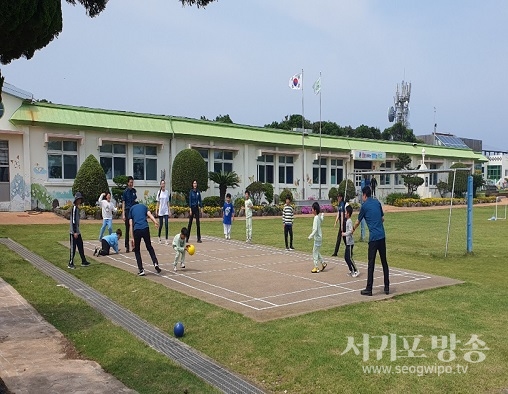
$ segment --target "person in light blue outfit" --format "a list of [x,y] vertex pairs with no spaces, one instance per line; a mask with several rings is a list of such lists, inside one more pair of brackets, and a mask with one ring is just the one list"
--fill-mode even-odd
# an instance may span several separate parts
[[122,235],[122,229],[117,229],[115,233],[105,236],[101,240],[101,247],[96,247],[94,252],[94,256],[106,256],[110,254],[111,247],[118,255],[119,251],[119,240]]

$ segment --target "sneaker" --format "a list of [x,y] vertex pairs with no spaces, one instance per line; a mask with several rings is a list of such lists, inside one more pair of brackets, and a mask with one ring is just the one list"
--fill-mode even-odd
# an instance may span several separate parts
[[319,273],[320,272],[318,268],[316,267],[314,267],[311,271],[311,273]]
[[143,268],[142,270],[139,271],[138,276],[145,276],[145,272]]
[[387,295],[389,295],[389,288],[390,287],[386,286],[384,288],[384,293]]
[[126,248],[126,253],[129,253],[130,252],[129,248]]
[[196,242],[198,243],[202,243],[202,240],[201,239]]
[[169,243],[167,239],[166,238],[165,245],[169,245]]
[[293,251],[296,250],[292,247],[290,247],[289,250]]
[[90,263],[91,262],[85,261],[81,263],[81,266],[86,267],[90,265]]
[[322,261],[321,266],[322,266],[321,271],[324,271],[327,266],[327,263],[323,262]]
[[291,249],[287,248],[286,247],[286,251],[289,251]]
[[162,242],[161,238],[158,238],[158,243],[161,244],[162,244]]
[[331,257],[337,257],[337,254],[332,254]]
[[355,271],[351,276],[354,278],[358,277],[359,273],[359,271]]
[[159,272],[160,274],[161,270],[158,264],[155,265],[155,270],[156,270],[158,274]]
[[350,271],[346,274],[349,276],[353,276],[353,272],[351,271]]
[[177,267],[175,264],[173,271],[176,272],[177,272]]
[[361,295],[368,296],[372,296],[372,291],[370,290],[365,289],[360,291]]
[[67,267],[69,269],[75,269],[75,265],[73,263],[69,263]]
[[98,246],[97,248],[96,246],[93,254],[93,256],[96,256],[99,250]]
[[181,263],[181,268],[184,269],[185,268],[185,264],[183,263]]

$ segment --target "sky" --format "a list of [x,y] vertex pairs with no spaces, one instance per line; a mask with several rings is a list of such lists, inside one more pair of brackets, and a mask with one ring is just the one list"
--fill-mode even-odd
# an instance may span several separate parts
[[[7,82],[34,94],[35,99],[70,105],[197,118],[229,114],[234,123],[259,126],[282,120],[286,115],[302,113],[302,91],[289,89],[289,78],[303,70],[303,111],[305,118],[313,122],[321,120],[355,128],[362,124],[382,130],[391,126],[387,114],[397,87],[403,81],[411,83],[410,114],[409,121],[415,135],[430,134],[437,122],[437,131],[468,138],[482,139],[484,148],[508,149],[508,51],[505,44],[508,34],[508,1],[438,0],[416,1],[371,0],[218,0],[205,8],[183,7],[178,0],[109,0],[105,11],[95,18],[88,18],[83,7],[70,5],[62,0],[63,30],[48,46],[37,52],[31,60],[21,59],[0,67]],[[311,87],[322,73],[321,104]]]

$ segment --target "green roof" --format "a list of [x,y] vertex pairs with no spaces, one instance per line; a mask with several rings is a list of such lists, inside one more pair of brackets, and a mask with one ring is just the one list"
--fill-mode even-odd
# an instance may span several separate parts
[[[189,137],[207,139],[218,139],[232,142],[249,143],[254,141],[258,144],[276,146],[287,149],[297,149],[302,147],[302,137],[301,133],[235,124],[228,124],[187,118],[88,108],[39,102],[33,103],[25,101],[12,116],[10,121],[16,125],[50,126],[55,128],[76,129],[84,129],[138,133],[172,134]],[[426,151],[426,156],[431,156],[455,159],[463,159],[479,161],[488,161],[484,156],[469,149],[463,149],[421,144],[414,145],[410,143],[390,141],[349,138],[321,135],[321,142],[319,135],[309,134],[304,137],[305,148],[319,150],[320,144],[323,151],[344,151],[359,150],[385,152],[389,155],[395,155],[403,153],[420,155],[423,147]]]

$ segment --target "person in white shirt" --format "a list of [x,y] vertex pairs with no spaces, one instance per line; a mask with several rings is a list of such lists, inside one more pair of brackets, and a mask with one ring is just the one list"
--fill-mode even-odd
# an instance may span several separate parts
[[311,272],[314,273],[318,273],[326,268],[327,264],[323,260],[320,250],[322,245],[322,233],[321,224],[324,217],[324,213],[320,213],[320,206],[318,202],[314,202],[312,206],[312,212],[314,215],[312,232],[308,237],[309,240],[314,239],[313,252],[313,258],[314,266]]
[[156,207],[156,215],[159,219],[159,227],[158,238],[159,244],[162,243],[161,238],[161,234],[163,222],[164,222],[165,232],[165,242],[168,246],[168,238],[169,228],[168,221],[170,209],[169,202],[170,204],[170,196],[169,191],[165,189],[165,181],[161,179],[160,185],[160,189],[157,194],[156,199],[157,204]]
[[109,235],[111,235],[113,231],[112,225],[113,213],[117,211],[117,209],[111,201],[111,194],[108,190],[107,192],[101,194],[98,200],[98,202],[102,210],[103,223],[100,231],[99,240],[102,240],[106,227],[107,229],[108,227]]
[[250,192],[246,190],[245,195],[245,199],[244,206],[243,210],[245,211],[246,223],[246,242],[251,244],[252,240],[252,221],[253,209],[252,211],[253,205],[252,201],[250,198]]

